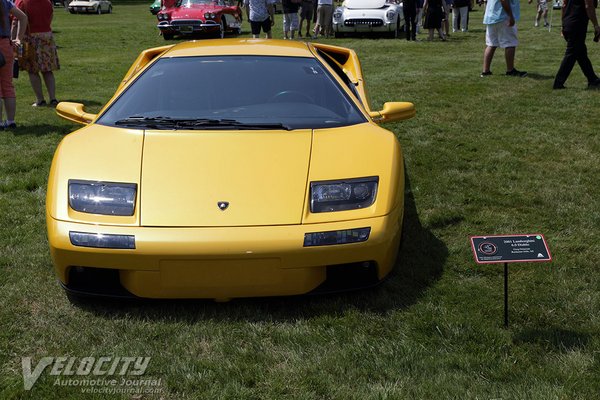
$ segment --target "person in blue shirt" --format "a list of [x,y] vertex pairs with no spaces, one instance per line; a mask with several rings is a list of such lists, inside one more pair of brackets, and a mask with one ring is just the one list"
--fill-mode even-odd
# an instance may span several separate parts
[[483,69],[481,77],[488,76],[492,74],[490,67],[495,52],[498,47],[505,49],[506,71],[506,76],[526,77],[528,72],[518,71],[514,66],[515,50],[518,43],[516,22],[520,17],[520,5],[519,0],[488,0],[484,16],[483,23],[486,27],[486,49],[484,50]]

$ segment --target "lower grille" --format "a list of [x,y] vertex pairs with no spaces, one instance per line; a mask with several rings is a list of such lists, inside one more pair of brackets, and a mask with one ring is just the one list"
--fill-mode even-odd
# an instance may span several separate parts
[[383,20],[374,18],[367,18],[363,19],[351,19],[345,20],[344,25],[346,26],[367,25],[365,26],[378,27],[383,26],[384,23]]

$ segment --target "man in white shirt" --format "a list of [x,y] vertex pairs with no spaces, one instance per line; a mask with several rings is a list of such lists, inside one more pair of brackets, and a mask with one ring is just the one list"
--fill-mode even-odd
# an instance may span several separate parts
[[272,38],[271,28],[274,24],[274,10],[273,5],[276,0],[244,0],[247,16],[251,26],[253,38],[259,38],[261,30],[264,31],[268,39]]

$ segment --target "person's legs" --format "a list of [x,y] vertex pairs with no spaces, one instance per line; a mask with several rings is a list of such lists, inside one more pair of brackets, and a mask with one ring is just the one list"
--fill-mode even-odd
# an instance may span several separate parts
[[453,27],[452,31],[455,32],[459,30],[459,17],[462,17],[462,15],[459,11],[459,8],[455,8],[457,7],[453,8],[452,17],[453,23]]
[[291,39],[295,39],[295,36],[297,30],[298,32],[299,23],[298,18],[298,14],[296,13],[292,13],[291,16],[291,25],[290,29],[291,33]]
[[460,15],[460,21],[461,31],[465,33],[468,29],[468,24],[467,26],[468,18],[468,12],[469,8],[467,5],[466,7],[462,7],[459,9]]
[[437,29],[439,37],[442,41],[445,41],[446,39],[446,33],[445,35],[442,29],[443,28],[438,28],[440,29]]
[[405,25],[405,32],[406,40],[409,41],[415,37],[415,14],[407,11],[404,13]]
[[42,74],[46,88],[48,92],[49,99],[50,101],[55,100],[56,100],[55,89],[55,79],[52,71],[44,71],[46,72],[42,72]]
[[256,39],[260,37],[261,26],[262,26],[261,22],[254,21],[250,21],[252,35],[253,39]]
[[303,23],[305,19],[301,13],[301,19],[300,17],[299,24],[298,37],[301,38],[302,38],[302,29]]
[[329,38],[329,35],[333,34],[332,27],[332,22],[333,10],[332,6],[326,6],[324,11],[323,28],[324,33],[327,39],[328,36]]
[[569,32],[563,30],[563,36],[567,43],[567,45],[564,56],[558,71],[555,78],[553,88],[562,88],[567,79],[571,72],[577,60],[577,40],[575,40],[577,35],[573,35]]
[[483,72],[485,73],[489,73],[490,71],[491,63],[497,47],[487,46],[485,50],[484,51],[483,68]]
[[45,101],[42,88],[42,82],[39,73],[34,73],[28,72],[30,83],[36,97],[36,103],[34,103],[34,105],[38,104],[41,105],[41,103]]
[[9,124],[14,123],[16,112],[16,98],[14,97],[7,97],[3,99],[5,100],[4,101],[7,117],[7,124]]
[[506,71],[509,72],[513,70],[514,69],[515,47],[508,47],[506,48],[505,49]]
[[317,20],[314,27],[314,33],[313,38],[317,38],[320,32],[323,23],[324,15],[324,9],[321,5],[317,7],[316,16],[317,14]]
[[595,73],[592,65],[587,53],[587,48],[585,44],[585,34],[583,39],[578,42],[579,44],[575,50],[575,54],[577,62],[588,81],[588,83],[593,83],[598,81],[598,77]]

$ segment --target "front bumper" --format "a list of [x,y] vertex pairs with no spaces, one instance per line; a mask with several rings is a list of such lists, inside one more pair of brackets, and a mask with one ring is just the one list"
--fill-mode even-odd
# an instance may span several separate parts
[[396,28],[396,22],[389,22],[383,19],[375,18],[357,18],[355,19],[350,19],[335,21],[333,21],[333,31],[339,33],[368,33],[372,32],[374,33],[381,32],[379,33],[393,32]]
[[[240,297],[295,295],[310,292],[325,281],[327,266],[370,262],[377,266],[377,277],[380,281],[389,273],[394,263],[399,245],[403,210],[398,209],[387,216],[360,220],[309,225],[215,228],[168,228],[105,226],[59,221],[47,216],[48,234],[51,253],[59,280],[68,288],[70,268],[79,267],[101,268],[118,271],[120,283],[128,291],[136,296],[151,298],[206,298],[225,299]],[[131,250],[78,247],[71,244],[68,232],[83,232],[126,235],[134,235],[136,248]],[[304,233],[362,228],[371,227],[369,239],[362,243],[308,247],[303,247]]]
[[97,8],[95,5],[94,7],[88,6],[69,6],[68,9],[70,12],[79,13],[95,13],[97,9]]
[[199,20],[188,20],[184,21],[178,20],[173,21],[160,21],[157,26],[161,32],[170,34],[187,35],[191,35],[201,33],[219,31],[221,26],[218,22],[210,20],[205,21]]

